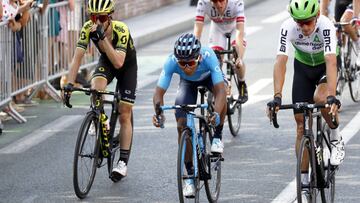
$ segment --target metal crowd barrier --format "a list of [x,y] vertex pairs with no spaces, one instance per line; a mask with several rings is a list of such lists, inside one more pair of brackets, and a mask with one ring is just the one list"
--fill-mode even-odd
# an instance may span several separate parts
[[[50,81],[63,75],[67,74],[72,57],[74,52],[81,27],[86,20],[86,6],[83,0],[77,0],[74,11],[70,11],[67,1],[51,4],[49,4],[43,15],[39,13],[39,8],[30,10],[31,17],[29,22],[21,32],[14,33],[9,29],[6,22],[0,23],[0,108],[8,105],[8,114],[20,123],[26,121],[11,105],[12,97],[18,94],[32,90],[30,97],[34,96],[39,89],[43,88],[51,97],[57,101],[62,101],[59,94],[50,83]],[[81,69],[93,67],[97,62],[99,55],[94,46],[90,45],[82,63]],[[15,45],[21,41],[21,47]]]

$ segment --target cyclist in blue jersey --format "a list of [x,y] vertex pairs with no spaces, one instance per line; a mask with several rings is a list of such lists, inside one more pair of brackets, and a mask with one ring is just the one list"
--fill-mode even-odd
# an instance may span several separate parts
[[[213,50],[207,47],[201,47],[200,41],[192,34],[188,33],[180,36],[175,43],[174,49],[174,53],[167,58],[156,87],[153,99],[154,107],[155,109],[156,104],[164,105],[163,97],[170,84],[173,73],[177,73],[180,77],[180,81],[175,102],[176,105],[185,104],[196,104],[198,91],[197,90],[197,86],[204,86],[214,93],[215,103],[214,113],[210,118],[212,123],[216,126],[210,152],[217,153],[223,153],[224,146],[222,140],[222,133],[224,120],[226,113],[226,91],[223,73],[220,68],[218,60]],[[186,114],[178,109],[175,113],[177,124],[177,128],[180,140],[181,131],[186,125]],[[193,180],[190,178],[183,189],[184,196],[193,196],[195,191]],[[165,120],[164,114],[161,114],[158,120],[155,114],[153,117],[153,123],[156,127],[160,127]],[[190,159],[186,166],[188,173],[192,175],[192,162]]]

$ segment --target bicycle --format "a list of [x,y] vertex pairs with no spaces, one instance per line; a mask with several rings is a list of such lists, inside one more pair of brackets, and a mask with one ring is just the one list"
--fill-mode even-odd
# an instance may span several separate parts
[[[102,168],[105,164],[102,164],[103,159],[107,159],[107,166],[109,177],[114,183],[118,181],[111,176],[111,171],[115,163],[114,162],[119,160],[120,154],[120,150],[119,135],[114,135],[116,129],[118,130],[117,124],[119,115],[118,106],[120,99],[120,95],[117,85],[115,92],[107,91],[99,91],[92,89],[73,87],[73,91],[78,91],[83,92],[91,97],[90,111],[87,112],[79,130],[74,153],[73,174],[73,184],[76,196],[81,199],[86,197],[90,190],[94,180],[97,168]],[[104,107],[105,104],[112,104],[110,120],[107,124],[107,116]],[[103,95],[112,95],[114,96],[112,101],[103,99]],[[73,108],[69,100],[67,99],[65,103],[66,107]],[[133,124],[133,117],[130,122]],[[129,152],[131,151],[131,143]]]
[[[227,44],[227,50],[214,50],[218,57],[221,65],[220,64],[221,68],[224,62],[226,65],[226,75],[228,88],[230,89],[230,94],[227,98],[227,114],[228,122],[231,134],[235,137],[239,135],[241,125],[242,105],[238,98],[239,98],[240,82],[235,72],[235,67],[236,69],[235,62],[237,57],[237,53],[234,47],[231,46],[231,33],[225,33]],[[221,55],[226,55],[225,59],[221,60]]]
[[[221,161],[224,160],[220,154],[212,154],[210,150],[213,137],[214,126],[209,123],[206,115],[205,114],[205,108],[210,111],[208,104],[204,104],[206,90],[204,87],[199,89],[201,96],[201,104],[185,105],[160,106],[160,104],[156,105],[157,115],[160,115],[162,111],[174,109],[179,109],[186,112],[187,121],[186,126],[182,131],[179,143],[177,162],[177,172],[178,190],[179,200],[181,203],[185,202],[186,198],[194,198],[194,202],[200,202],[200,191],[203,186],[205,187],[207,198],[209,202],[216,202],[219,198],[221,182]],[[195,186],[195,195],[192,197],[185,197],[183,194],[184,181],[188,179],[193,179]],[[193,174],[187,172],[185,163],[187,158],[192,160],[193,166]],[[199,119],[199,132],[197,133],[195,125],[195,119]],[[201,114],[199,115],[192,112],[196,109],[201,109]],[[187,157],[186,152],[192,153],[192,157]]]
[[[322,119],[319,109],[323,108],[327,108],[328,105],[318,104],[311,104],[304,102],[305,103],[300,103],[281,105],[279,110],[290,109],[301,110],[304,118],[304,132],[299,149],[297,153],[297,167],[296,171],[297,193],[297,199],[298,203],[303,203],[303,192],[307,198],[308,202],[316,202],[318,193],[320,192],[320,198],[323,203],[330,202],[334,202],[335,192],[335,176],[338,166],[334,166],[330,164],[331,145],[330,140],[330,129],[326,123]],[[308,176],[309,183],[303,183],[301,176],[303,167],[304,169],[304,163],[308,169]],[[277,115],[272,108],[271,119],[270,120],[275,128],[279,128],[277,121]],[[316,118],[316,134],[314,135],[312,127],[314,118]],[[308,156],[309,162],[305,163],[304,160],[304,156]],[[336,124],[335,118],[332,118],[332,122]],[[313,112],[314,108],[318,111]]]
[[349,36],[343,31],[342,26],[345,25],[354,25],[358,21],[351,21],[349,22],[338,22],[334,24],[337,28],[339,33],[338,42],[340,49],[340,53],[338,59],[338,68],[337,91],[337,95],[341,98],[345,84],[348,83],[350,93],[351,97],[354,102],[360,102],[360,67],[356,65],[355,60],[356,62],[357,55],[359,54],[354,46],[353,42]]

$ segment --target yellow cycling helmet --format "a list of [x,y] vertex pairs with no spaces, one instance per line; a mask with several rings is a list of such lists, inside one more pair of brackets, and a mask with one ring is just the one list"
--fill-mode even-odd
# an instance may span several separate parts
[[89,0],[88,5],[88,12],[91,14],[101,14],[105,13],[109,14],[114,12],[114,1],[112,0]]

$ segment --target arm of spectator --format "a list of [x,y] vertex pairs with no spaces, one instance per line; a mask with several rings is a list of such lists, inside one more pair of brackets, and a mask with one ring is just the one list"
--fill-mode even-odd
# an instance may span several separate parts
[[0,2],[0,23],[2,21],[3,13],[3,11],[2,0]]
[[8,25],[12,32],[16,32],[20,30],[21,28],[21,23],[20,23],[16,21],[14,20],[16,19],[11,18],[9,19],[8,20]]
[[33,0],[30,0],[26,1],[20,1],[20,6],[18,10],[18,13],[22,13],[31,9],[31,7],[34,2]]
[[41,4],[38,5],[38,6],[40,10],[40,14],[43,15],[45,11],[46,10],[49,3],[49,0],[43,0]]
[[68,0],[69,4],[69,7],[70,11],[74,11],[75,7],[75,0]]

